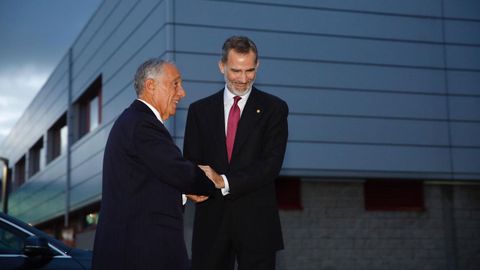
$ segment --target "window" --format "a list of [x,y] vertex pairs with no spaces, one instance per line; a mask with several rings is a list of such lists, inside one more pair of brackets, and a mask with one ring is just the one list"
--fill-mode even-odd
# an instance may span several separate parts
[[372,211],[425,211],[423,183],[419,181],[405,180],[390,180],[386,181],[376,180],[365,181],[364,187],[365,209]]
[[49,163],[59,156],[65,153],[67,149],[68,135],[68,131],[66,119],[66,114],[59,118],[55,124],[48,130],[47,153],[47,162]]
[[76,138],[79,139],[91,131],[98,127],[101,123],[101,119],[102,101],[101,97],[102,79],[101,74],[88,88],[82,96],[78,100],[75,104],[77,116],[77,134]]
[[96,96],[90,100],[89,105],[88,111],[89,117],[89,131],[93,130],[100,125],[100,115],[99,111],[100,105],[99,103],[100,99],[98,96]]
[[15,164],[14,171],[14,188],[17,188],[21,186],[25,181],[25,156],[24,156]]
[[21,254],[23,249],[24,243],[25,234],[21,233],[18,231],[13,229],[6,224],[0,221],[0,254]]
[[85,215],[85,221],[84,226],[87,228],[92,226],[96,226],[98,224],[99,212],[97,211],[95,212],[89,213]]
[[301,210],[303,209],[301,201],[301,183],[300,178],[296,177],[279,177],[276,181],[276,191],[278,208],[282,210]]
[[43,145],[43,137],[41,137],[34,145],[30,150],[29,153],[29,177],[33,176],[35,174],[43,168],[45,164],[45,153]]

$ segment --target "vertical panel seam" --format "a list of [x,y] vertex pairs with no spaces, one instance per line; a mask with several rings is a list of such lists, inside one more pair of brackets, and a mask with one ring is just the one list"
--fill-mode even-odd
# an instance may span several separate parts
[[441,25],[443,56],[443,60],[444,70],[443,68],[445,91],[445,102],[447,115],[447,135],[449,147],[450,172],[450,176],[453,181],[454,177],[454,173],[453,148],[452,138],[451,117],[450,99],[449,90],[448,70],[447,51],[446,38],[445,19],[444,0],[441,0]]

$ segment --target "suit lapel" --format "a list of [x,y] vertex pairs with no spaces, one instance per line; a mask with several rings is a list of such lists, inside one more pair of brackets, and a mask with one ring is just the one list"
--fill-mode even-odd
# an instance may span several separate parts
[[238,153],[248,137],[248,136],[254,128],[256,123],[261,117],[263,113],[264,108],[262,107],[260,98],[256,89],[252,87],[252,91],[248,99],[243,111],[239,122],[235,139],[234,147],[232,155],[232,160],[236,153]]
[[172,138],[170,133],[163,123],[159,120],[157,118],[152,110],[145,104],[143,102],[138,100],[134,100],[130,107],[131,108],[136,111],[146,115],[151,118],[155,120],[153,121],[160,126],[160,127],[166,131],[166,133],[172,142],[173,142],[173,138]]
[[225,123],[224,108],[223,93],[223,89],[217,93],[213,101],[211,108],[211,115],[213,132],[212,132],[215,140],[214,141],[218,142],[218,150],[220,154],[221,154],[223,158],[224,164],[228,164],[228,160],[226,146]]

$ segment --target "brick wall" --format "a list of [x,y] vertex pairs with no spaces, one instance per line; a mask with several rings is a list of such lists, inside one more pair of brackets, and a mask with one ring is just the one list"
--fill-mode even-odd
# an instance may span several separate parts
[[458,269],[464,269],[475,270],[480,269],[480,187],[464,185],[465,186],[456,186],[454,190],[454,213],[457,243],[456,242],[457,247]]
[[[365,211],[363,201],[363,183],[339,183],[311,182],[303,181],[302,186],[302,195],[303,211],[281,211],[281,216],[286,249],[279,253],[278,269],[313,269],[317,270],[350,269],[447,269],[447,260],[444,219],[444,209],[442,201],[442,185],[425,185],[425,212],[399,212]],[[479,269],[480,261],[480,186],[455,186],[454,191],[453,213],[457,237],[458,269]]]

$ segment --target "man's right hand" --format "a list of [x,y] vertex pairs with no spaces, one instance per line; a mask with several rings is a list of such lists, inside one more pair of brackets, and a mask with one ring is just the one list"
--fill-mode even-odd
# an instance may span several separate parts
[[208,199],[210,197],[208,196],[201,195],[187,194],[186,197],[192,201],[196,203],[199,203],[204,201]]

